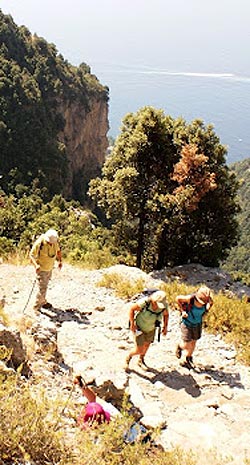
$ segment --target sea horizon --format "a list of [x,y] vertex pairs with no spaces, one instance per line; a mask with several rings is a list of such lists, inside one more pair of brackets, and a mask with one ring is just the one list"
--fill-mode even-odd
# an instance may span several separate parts
[[249,132],[250,112],[249,100],[250,86],[250,75],[235,72],[205,71],[196,69],[180,70],[154,66],[126,64],[99,63],[90,67],[91,71],[95,74],[102,84],[109,88],[109,119],[110,129],[108,135],[115,138],[119,133],[122,121],[125,115],[130,112],[134,113],[144,106],[152,106],[175,118],[182,117],[189,123],[195,119],[202,119],[205,125],[212,124],[215,132],[222,144],[226,146],[228,154],[226,159],[228,164],[250,157],[250,136]]

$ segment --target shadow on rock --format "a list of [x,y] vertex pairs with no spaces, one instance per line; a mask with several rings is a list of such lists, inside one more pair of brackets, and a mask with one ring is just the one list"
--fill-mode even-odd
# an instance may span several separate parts
[[133,369],[129,370],[144,379],[154,384],[157,382],[160,382],[166,386],[174,390],[179,390],[183,389],[190,395],[195,398],[199,397],[201,394],[201,390],[197,382],[190,373],[188,374],[182,374],[175,370],[169,372],[159,371],[152,368],[148,368],[147,373],[152,373],[156,376],[151,376]]
[[61,324],[64,322],[68,322],[73,321],[79,324],[83,324],[83,323],[87,325],[91,323],[90,322],[88,316],[92,314],[92,312],[80,312],[78,309],[74,308],[65,309],[57,308],[52,307],[50,310],[41,308],[40,313],[45,315],[51,319],[54,323]]
[[217,382],[218,384],[227,385],[230,387],[236,387],[241,389],[245,389],[245,388],[241,381],[240,373],[233,373],[225,372],[222,370],[218,370],[211,366],[212,367],[200,367],[199,365],[198,369],[198,373],[207,375]]

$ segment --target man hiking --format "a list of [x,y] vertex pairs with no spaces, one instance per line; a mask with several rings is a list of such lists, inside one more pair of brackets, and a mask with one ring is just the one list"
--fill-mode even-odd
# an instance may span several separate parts
[[52,271],[56,259],[59,262],[58,266],[61,270],[62,265],[62,261],[61,250],[58,241],[58,233],[53,229],[49,229],[46,233],[41,235],[34,243],[30,252],[30,258],[35,268],[37,280],[39,288],[36,298],[34,309],[36,314],[40,311],[41,307],[46,308],[52,308],[52,304],[48,303],[46,299],[46,295],[49,281],[52,275]]

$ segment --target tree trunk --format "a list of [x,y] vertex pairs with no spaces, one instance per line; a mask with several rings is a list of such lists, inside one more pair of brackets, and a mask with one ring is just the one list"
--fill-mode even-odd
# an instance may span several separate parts
[[144,239],[145,219],[145,211],[143,208],[140,213],[139,219],[138,234],[137,245],[136,262],[136,266],[141,269],[143,255],[144,251]]

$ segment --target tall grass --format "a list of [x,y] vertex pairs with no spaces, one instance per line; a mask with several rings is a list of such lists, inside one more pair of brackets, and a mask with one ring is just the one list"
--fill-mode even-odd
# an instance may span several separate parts
[[36,464],[61,464],[66,463],[71,454],[62,440],[62,431],[55,431],[54,427],[57,421],[55,404],[49,403],[40,390],[37,396],[29,389],[27,383],[21,382],[18,376],[13,375],[6,378],[0,374],[0,434],[1,438],[0,445],[0,464],[5,465],[11,463],[18,463],[22,464],[28,462]]
[[113,273],[104,273],[97,285],[101,287],[105,287],[113,290],[115,294],[119,297],[126,299],[130,298],[134,295],[141,292],[145,287],[146,284],[144,279],[141,278],[134,281],[129,280],[114,272]]
[[220,293],[214,296],[214,305],[209,311],[206,316],[205,322],[208,330],[213,333],[219,332],[225,339],[227,341],[234,344],[237,350],[238,358],[239,359],[250,365],[250,347],[249,343],[250,335],[250,303],[234,298],[230,298]]

